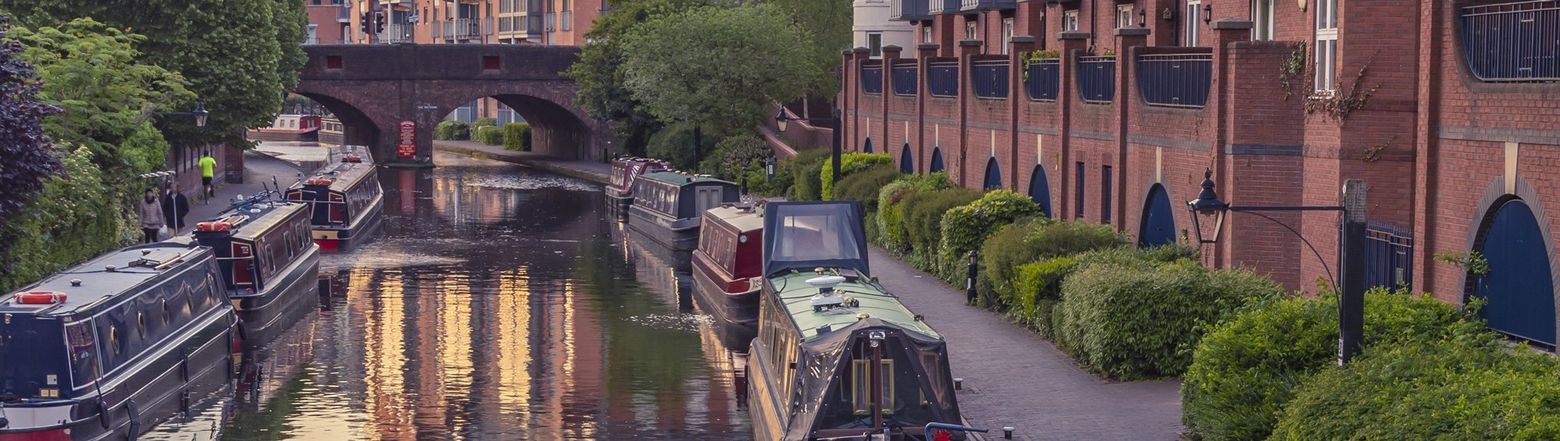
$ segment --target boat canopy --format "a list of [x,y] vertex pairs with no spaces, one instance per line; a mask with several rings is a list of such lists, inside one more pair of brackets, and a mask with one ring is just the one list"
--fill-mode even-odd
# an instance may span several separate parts
[[769,276],[792,269],[808,271],[818,267],[852,269],[863,275],[869,274],[865,236],[861,215],[862,209],[858,201],[833,201],[829,202],[773,202],[766,204],[764,211],[764,275]]
[[869,388],[865,374],[852,367],[866,362],[862,350],[875,333],[882,339],[875,342],[882,345],[885,401],[882,405],[886,422],[895,426],[918,427],[930,422],[960,422],[961,418],[951,382],[946,343],[940,338],[908,330],[901,325],[873,318],[865,318],[802,343],[798,357],[798,391],[800,407],[789,425],[785,439],[811,439],[817,430],[871,428],[870,413],[862,413],[853,402],[863,401]]

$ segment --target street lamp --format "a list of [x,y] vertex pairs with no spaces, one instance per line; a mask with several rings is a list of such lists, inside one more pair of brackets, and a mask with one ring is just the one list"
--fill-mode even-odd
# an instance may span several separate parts
[[[1366,238],[1365,201],[1365,184],[1359,180],[1346,180],[1342,196],[1343,204],[1336,206],[1235,206],[1219,199],[1208,168],[1197,198],[1187,203],[1198,244],[1214,244],[1219,240],[1225,216],[1231,212],[1249,213],[1280,225],[1298,237],[1321,261],[1321,256],[1305,237],[1291,227],[1261,213],[1266,212],[1329,211],[1342,213],[1340,268],[1341,287],[1334,283],[1340,290],[1340,331],[1338,355],[1339,365],[1345,364],[1359,353],[1363,332],[1363,316],[1365,283],[1364,246]],[[1209,226],[1212,231],[1204,232]]]
[[[841,138],[840,127],[841,119],[837,109],[831,109],[831,116],[826,120],[831,128],[831,174],[832,182],[839,182],[841,178]],[[788,126],[788,121],[792,120],[815,121],[825,121],[824,119],[794,118],[790,116],[782,104],[775,118],[779,132],[785,132]]]
[[197,101],[196,105],[191,111],[185,112],[160,112],[161,115],[188,116],[194,116],[196,127],[205,127],[208,119],[209,113],[206,109],[203,101]]

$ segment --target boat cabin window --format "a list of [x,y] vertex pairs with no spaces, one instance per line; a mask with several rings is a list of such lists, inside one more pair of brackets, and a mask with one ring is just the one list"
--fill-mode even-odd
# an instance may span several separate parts
[[[820,411],[817,427],[821,429],[861,428],[873,426],[873,407],[880,412],[886,425],[904,427],[918,427],[937,420],[939,413],[945,411],[940,400],[928,396],[925,389],[942,378],[940,371],[930,371],[924,377],[916,368],[919,360],[898,337],[891,337],[881,342],[880,361],[876,369],[872,368],[873,350],[870,339],[860,338],[851,344],[849,362],[835,380],[838,387],[832,389]],[[876,406],[872,405],[877,398],[871,389],[874,375],[881,386],[881,402]]]
[[[735,252],[737,244],[737,234],[711,221],[704,223],[705,227],[701,229],[701,235],[700,244],[701,250],[715,262],[720,265],[723,270],[731,274],[735,274]],[[706,215],[705,219],[712,219],[711,215]]]
[[13,395],[19,398],[59,398],[62,389],[68,392],[70,387],[61,387],[69,381],[65,376],[70,374],[66,366],[67,352],[60,344],[65,341],[59,320],[52,319],[46,320],[37,319],[29,314],[8,314],[0,326],[0,395]]
[[[869,357],[861,359],[853,359],[851,365],[851,398],[853,413],[857,415],[871,415],[871,403],[873,399],[871,387],[871,372],[869,368],[871,361]],[[885,379],[881,385],[884,403],[893,403],[893,359],[882,359],[880,363],[879,375]],[[891,413],[893,409],[887,406],[882,406],[881,410],[887,413]]]

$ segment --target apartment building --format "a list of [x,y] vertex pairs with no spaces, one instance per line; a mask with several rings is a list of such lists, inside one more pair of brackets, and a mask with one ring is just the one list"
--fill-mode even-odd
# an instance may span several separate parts
[[[1186,201],[1195,198],[1208,169],[1223,201],[1248,206],[1337,206],[1344,181],[1361,179],[1368,187],[1367,281],[1374,286],[1408,286],[1454,304],[1483,296],[1491,328],[1550,348],[1556,343],[1557,243],[1552,232],[1560,227],[1560,51],[1560,1],[1390,0],[892,0],[893,18],[913,25],[918,39],[913,47],[885,47],[877,60],[865,46],[845,53],[840,103],[848,149],[888,152],[909,172],[945,171],[964,187],[1012,189],[1034,197],[1053,218],[1109,224],[1145,245],[1197,241]],[[1334,212],[1292,212],[1229,213],[1216,243],[1202,246],[1206,264],[1253,269],[1297,290],[1338,278],[1340,217]]]
[[914,26],[906,21],[891,19],[898,14],[892,8],[899,4],[886,0],[854,0],[852,21],[853,47],[866,47],[871,57],[878,58],[882,56],[881,49],[885,46],[893,45],[906,48],[915,42]]

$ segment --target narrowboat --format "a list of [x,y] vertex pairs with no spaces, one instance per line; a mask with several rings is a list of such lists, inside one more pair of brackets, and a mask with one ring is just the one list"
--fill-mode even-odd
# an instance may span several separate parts
[[670,164],[665,161],[647,158],[629,157],[619,157],[612,162],[609,185],[605,187],[605,193],[609,203],[609,209],[621,211],[626,210],[633,200],[635,185],[641,175],[646,173],[671,169]]
[[751,205],[739,206],[728,205],[706,211],[703,216],[698,249],[691,254],[695,302],[703,313],[711,316],[723,344],[733,351],[746,352],[752,340],[757,335],[758,299],[762,286],[761,269],[763,220],[758,208]]
[[197,223],[193,237],[199,244],[213,249],[225,278],[224,290],[237,310],[246,348],[257,347],[271,341],[292,322],[318,305],[318,276],[320,247],[311,240],[310,208],[303,203],[268,200],[272,193],[266,192],[239,203],[213,220]]
[[382,227],[383,191],[378,180],[376,167],[358,152],[342,155],[340,161],[334,161],[312,177],[297,183],[287,191],[287,200],[309,204],[311,211],[312,237],[324,252],[352,249],[368,240]]
[[317,115],[293,114],[283,114],[276,117],[271,126],[257,129],[251,129],[246,132],[247,139],[253,141],[277,141],[314,142],[319,140],[319,132],[322,126],[322,117]]
[[[871,277],[859,202],[772,202],[764,208],[763,276],[758,333],[749,353],[749,407],[757,440],[871,439],[876,440],[925,440],[945,438],[928,432],[928,428],[945,424],[954,427],[962,421],[950,374],[945,339]],[[961,438],[962,432],[948,438]]]
[[645,236],[675,251],[691,251],[696,247],[701,214],[706,210],[739,201],[738,187],[733,183],[704,176],[668,171],[657,171],[644,174],[637,179],[634,190],[634,199],[629,209],[628,225]]
[[13,293],[0,296],[0,440],[67,440],[133,439],[215,393],[227,389],[232,376],[232,358],[236,348],[237,318],[223,288],[225,282],[216,255],[208,248],[165,242],[130,247],[109,253]]

